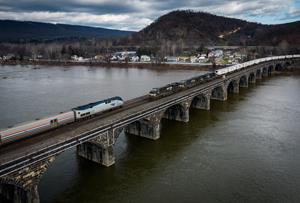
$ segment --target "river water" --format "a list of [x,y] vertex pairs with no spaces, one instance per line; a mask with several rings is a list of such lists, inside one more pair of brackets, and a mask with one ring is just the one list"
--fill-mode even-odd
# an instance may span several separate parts
[[[300,76],[273,76],[245,89],[240,89],[240,94],[230,94],[228,100],[224,102],[212,101],[211,111],[190,110],[190,123],[162,120],[162,131],[160,140],[152,141],[139,137],[121,134],[115,147],[116,155],[116,165],[106,168],[77,157],[75,150],[70,150],[60,155],[41,179],[39,187],[41,202],[51,203],[58,202],[173,202],[300,202],[300,194]],[[153,87],[186,78],[200,73],[196,71],[183,71],[175,70],[161,71],[141,69],[95,68],[83,67],[48,67],[40,66],[36,69],[32,66],[1,66],[0,71],[0,123],[1,127],[23,121],[69,109],[75,106],[111,96],[120,95],[127,99],[144,94]]]

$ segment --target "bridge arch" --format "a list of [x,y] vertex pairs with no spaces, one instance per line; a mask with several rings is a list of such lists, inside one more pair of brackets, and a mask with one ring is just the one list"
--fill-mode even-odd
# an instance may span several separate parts
[[243,77],[242,75],[239,81],[239,86],[242,87],[248,87],[248,76],[247,75],[243,75]]
[[[31,199],[32,194],[30,190],[24,188],[22,184],[16,181],[9,179],[4,178],[0,178],[0,202],[4,202],[21,203],[31,203],[32,201],[32,197]],[[36,191],[37,193],[37,188]]]
[[193,98],[191,104],[190,108],[202,109],[209,110],[210,108],[210,100],[209,95],[203,93],[203,94],[198,95]]
[[262,70],[262,75],[263,77],[267,77],[268,75],[268,67],[263,67]]
[[274,66],[272,65],[269,66],[267,72],[268,70],[268,76],[270,76],[274,70]]
[[230,93],[239,93],[239,80],[235,79],[233,80],[232,80],[228,83],[227,88],[227,92]]
[[275,71],[282,71],[284,69],[284,65],[280,63],[279,63],[275,65]]
[[189,104],[184,104],[178,103],[180,104],[176,104],[166,109],[163,114],[163,118],[171,120],[173,120],[187,122],[189,121]]
[[252,71],[249,75],[248,79],[249,83],[255,83],[256,81],[256,74],[253,72]]
[[291,61],[285,61],[284,63],[284,67],[290,66],[291,65]]
[[260,68],[256,70],[256,77],[257,79],[261,79],[262,77],[262,70]]
[[147,138],[152,140],[156,140],[160,138],[161,121],[162,115],[161,113],[156,113],[147,118],[142,119],[134,122],[130,124],[125,127],[125,133],[135,135]]
[[211,99],[218,100],[222,101],[227,100],[227,92],[226,87],[219,85],[221,86],[217,86],[212,89],[211,94]]
[[44,172],[46,171],[54,160],[57,155],[52,155],[54,156],[49,157],[44,160],[39,161],[17,171],[15,171],[1,178],[0,179],[0,198],[3,198],[9,202],[24,203],[22,202],[29,203],[39,203],[38,185]]

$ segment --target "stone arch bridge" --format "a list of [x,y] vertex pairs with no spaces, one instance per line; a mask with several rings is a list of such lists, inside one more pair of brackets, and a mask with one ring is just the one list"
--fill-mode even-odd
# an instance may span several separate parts
[[121,132],[125,132],[131,134],[147,138],[152,140],[156,140],[160,138],[161,121],[164,118],[184,122],[189,122],[189,110],[193,108],[206,110],[210,110],[210,101],[215,100],[226,101],[228,93],[239,93],[239,88],[247,88],[250,83],[254,83],[264,77],[269,77],[276,71],[282,70],[298,60],[297,59],[290,59],[271,61],[251,66],[200,85],[174,94],[154,101],[149,101],[146,96],[124,105],[122,109],[99,116],[89,121],[81,122],[62,127],[56,130],[44,133],[38,136],[2,147],[0,149],[0,198],[13,202],[29,202],[27,203],[39,202],[38,187],[39,180],[43,174],[59,154],[68,149],[73,147],[77,147],[77,152],[79,156],[106,166],[110,166],[115,163],[114,152],[114,145]]

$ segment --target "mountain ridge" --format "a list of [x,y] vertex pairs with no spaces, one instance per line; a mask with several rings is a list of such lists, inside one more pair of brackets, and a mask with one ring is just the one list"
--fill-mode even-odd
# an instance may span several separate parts
[[196,12],[189,10],[176,10],[178,11],[173,11],[160,17],[148,26],[133,35],[131,43],[141,44],[144,46],[148,46],[155,43],[158,44],[162,44],[169,42],[186,45],[187,46],[198,46],[202,44],[211,45],[274,45],[276,46],[283,42],[289,44],[300,44],[300,21],[282,24],[272,25],[267,25],[233,18],[225,17],[203,12]]
[[109,38],[124,37],[132,34],[132,31],[127,31],[112,29],[93,27],[77,25],[61,24],[46,23],[40,22],[27,21],[5,20],[0,20],[0,26],[1,30],[0,35],[0,42],[16,42],[39,41],[56,40],[60,39],[77,38],[94,38],[92,37],[101,38]]

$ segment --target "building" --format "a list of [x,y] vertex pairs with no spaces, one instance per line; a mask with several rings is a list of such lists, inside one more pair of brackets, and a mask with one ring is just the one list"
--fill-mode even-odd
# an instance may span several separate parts
[[178,58],[177,56],[177,61],[180,62],[187,62],[187,63],[191,62],[191,61],[190,57],[183,56],[179,56]]
[[72,57],[71,55],[71,60],[81,62],[87,61],[87,59],[85,59],[81,56],[73,55]]
[[199,63],[199,58],[195,56],[191,56],[190,59],[191,63]]
[[3,60],[6,61],[4,60],[9,60],[16,59],[16,56],[14,54],[11,53],[7,54],[7,55],[2,57]]
[[141,55],[140,61],[143,62],[150,62],[151,60],[150,56],[146,55]]
[[166,62],[173,62],[173,63],[177,62],[177,57],[173,56],[166,56],[165,59]]
[[139,56],[132,56],[130,59],[131,62],[138,62],[139,60]]
[[104,61],[105,59],[106,58],[102,55],[96,55],[94,58],[95,60],[100,61]]

